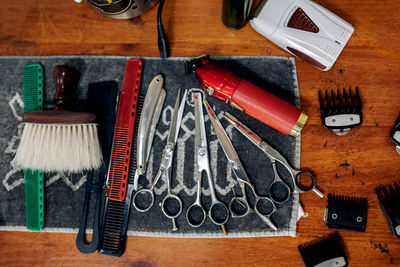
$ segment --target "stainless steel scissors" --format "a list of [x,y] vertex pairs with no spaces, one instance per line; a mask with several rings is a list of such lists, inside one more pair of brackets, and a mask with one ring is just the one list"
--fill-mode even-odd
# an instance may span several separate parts
[[248,215],[250,212],[250,208],[248,203],[245,189],[245,185],[248,185],[252,191],[256,199],[253,211],[268,225],[276,232],[277,228],[271,220],[270,216],[277,211],[277,209],[273,201],[267,196],[262,197],[257,194],[253,185],[250,181],[230,140],[223,127],[213,111],[205,99],[203,101],[213,126],[224,152],[229,162],[236,177],[242,192],[242,197],[235,196],[231,201],[229,205],[229,210],[233,217],[242,217]]
[[177,139],[181,123],[185,102],[187,91],[185,91],[181,105],[180,100],[181,90],[179,89],[175,105],[170,124],[169,135],[168,133],[167,143],[164,149],[161,162],[160,167],[152,184],[149,189],[142,189],[137,192],[134,197],[133,200],[135,207],[139,206],[137,202],[137,196],[140,194],[149,194],[151,198],[150,206],[138,210],[145,211],[149,209],[153,206],[154,202],[154,192],[153,190],[159,179],[164,172],[166,174],[167,182],[167,194],[163,200],[161,204],[161,209],[165,216],[172,219],[173,225],[173,231],[177,230],[175,218],[179,216],[182,210],[182,202],[178,196],[172,193],[171,188],[171,177],[173,161],[174,152]]
[[[204,119],[202,104],[202,93],[193,93],[194,98],[195,118],[195,148],[197,167],[196,173],[197,185],[197,193],[195,202],[188,208],[186,215],[188,223],[193,227],[198,227],[202,225],[206,218],[206,212],[201,203],[201,194],[202,172],[206,173],[211,195],[211,205],[208,212],[208,215],[210,219],[214,224],[223,226],[227,221],[229,217],[229,211],[225,204],[218,200],[216,196],[214,185],[211,174],[209,161],[207,140]],[[226,233],[225,229],[223,228],[224,233]]]
[[[284,203],[289,199],[291,191],[288,185],[279,177],[276,166],[276,162],[280,162],[289,172],[292,178],[294,186],[294,193],[300,193],[312,191],[316,193],[321,199],[324,195],[319,190],[315,188],[315,178],[310,172],[303,170],[299,170],[293,169],[284,157],[276,150],[258,136],[251,130],[232,115],[226,112],[225,111],[224,117],[237,129],[246,137],[251,141],[267,155],[271,160],[274,173],[274,180],[270,186],[270,192],[269,194],[272,200],[273,200],[277,203]],[[273,191],[273,187],[281,185],[287,192],[286,196],[282,198],[281,196],[274,195]],[[305,174],[309,176],[311,181],[311,185],[307,187],[300,184],[300,174]]]

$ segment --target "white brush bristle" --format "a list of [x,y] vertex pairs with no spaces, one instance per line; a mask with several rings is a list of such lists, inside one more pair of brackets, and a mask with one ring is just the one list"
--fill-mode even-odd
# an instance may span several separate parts
[[97,132],[97,124],[61,125],[39,124],[26,123],[23,130],[19,147],[11,164],[17,167],[25,169],[39,169],[48,172],[54,171],[61,172],[79,172],[99,168],[102,162],[102,154]]

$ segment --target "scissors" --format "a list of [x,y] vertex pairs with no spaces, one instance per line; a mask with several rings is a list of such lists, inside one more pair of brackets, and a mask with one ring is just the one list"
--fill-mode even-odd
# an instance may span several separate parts
[[[174,152],[177,139],[181,123],[187,91],[185,90],[181,105],[180,100],[181,90],[179,89],[174,109],[172,116],[166,145],[163,151],[160,167],[152,184],[149,189],[142,189],[136,192],[133,198],[133,204],[138,210],[143,212],[148,210],[154,205],[154,188],[162,174],[165,173],[167,180],[167,194],[161,204],[161,209],[165,216],[172,219],[174,232],[178,229],[176,225],[175,218],[179,216],[182,210],[182,202],[178,196],[172,193],[171,188],[171,176]],[[138,200],[138,196],[145,194],[150,195],[151,201],[149,206],[140,207]]]
[[[188,208],[186,215],[188,223],[193,227],[198,227],[202,225],[206,218],[206,212],[201,203],[201,193],[202,171],[206,173],[211,195],[211,205],[208,214],[209,217],[212,222],[217,225],[221,225],[225,235],[226,233],[224,226],[229,217],[229,210],[222,202],[217,199],[213,182],[211,175],[208,152],[208,148],[202,104],[202,93],[193,93],[194,98],[195,116],[195,145],[197,168],[196,172],[197,186],[197,193],[195,202]],[[200,214],[197,213],[200,209]]]
[[246,184],[250,188],[256,198],[253,210],[263,221],[275,231],[277,231],[277,228],[269,217],[278,210],[277,209],[272,199],[267,196],[262,197],[257,194],[253,185],[250,181],[230,140],[222,125],[206,100],[204,98],[203,102],[210,117],[211,121],[220,143],[236,177],[242,192],[242,197],[235,196],[231,201],[229,205],[229,210],[233,217],[243,217],[249,214],[251,210],[247,198],[245,188]]
[[[294,186],[294,193],[302,193],[311,191],[315,192],[318,196],[322,198],[324,194],[315,188],[315,178],[310,172],[303,170],[299,170],[293,169],[284,157],[276,150],[258,136],[251,130],[232,115],[229,113],[225,112],[224,117],[237,129],[246,137],[251,141],[267,155],[271,160],[274,173],[274,180],[270,186],[270,196],[273,201],[277,203],[284,203],[289,199],[291,191],[288,185],[279,177],[276,166],[276,162],[281,163],[289,172],[292,178]],[[305,174],[309,176],[311,181],[311,185],[307,187],[300,184],[300,174]],[[273,193],[273,187],[278,186],[279,185],[285,189],[287,193],[284,197],[278,196]]]

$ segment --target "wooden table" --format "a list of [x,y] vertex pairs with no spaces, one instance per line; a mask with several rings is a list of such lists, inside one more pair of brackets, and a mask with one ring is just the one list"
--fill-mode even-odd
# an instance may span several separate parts
[[[376,186],[400,180],[400,158],[389,138],[389,133],[400,110],[400,2],[396,0],[315,0],[354,26],[355,32],[333,68],[327,72],[323,72],[296,58],[302,109],[310,116],[302,135],[302,154],[301,165],[313,169],[317,176],[317,183],[324,192],[367,197],[369,206],[367,229],[365,233],[340,231],[345,244],[351,266],[380,266],[400,263],[400,240],[395,238],[391,232],[380,208],[374,190]],[[301,202],[309,217],[302,218],[298,224],[297,238],[290,237],[223,239],[188,239],[128,237],[125,254],[118,259],[97,254],[83,255],[75,247],[75,234],[34,233],[20,232],[0,232],[0,264],[21,265],[43,265],[56,266],[67,265],[78,266],[84,263],[91,266],[103,265],[163,266],[218,265],[303,266],[302,260],[297,249],[298,245],[334,231],[326,228],[323,219],[323,211],[327,204],[327,198],[321,199],[311,193],[301,195]],[[96,13],[85,3],[78,4],[71,0],[56,1],[48,0],[2,1],[0,8],[0,55],[48,55],[81,54],[143,56],[158,56],[156,28],[156,8],[131,21],[112,20]],[[258,34],[248,25],[239,30],[229,30],[221,23],[221,1],[167,0],[164,10],[164,23],[171,46],[171,56],[196,56],[207,53],[213,56],[222,55],[261,55],[290,56],[282,50]],[[333,89],[359,86],[364,107],[364,120],[361,127],[353,129],[348,135],[340,137],[322,128],[317,93],[319,89]]]

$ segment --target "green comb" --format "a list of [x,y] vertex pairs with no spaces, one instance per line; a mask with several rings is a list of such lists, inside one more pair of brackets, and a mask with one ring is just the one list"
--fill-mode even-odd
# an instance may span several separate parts
[[[27,229],[38,231],[42,230],[44,226],[44,178],[43,171],[26,169],[24,170],[25,184],[25,195],[26,221]],[[43,110],[43,89],[44,85],[43,68],[38,62],[33,64],[25,65],[23,68],[23,100],[24,104],[23,111],[26,112]]]

